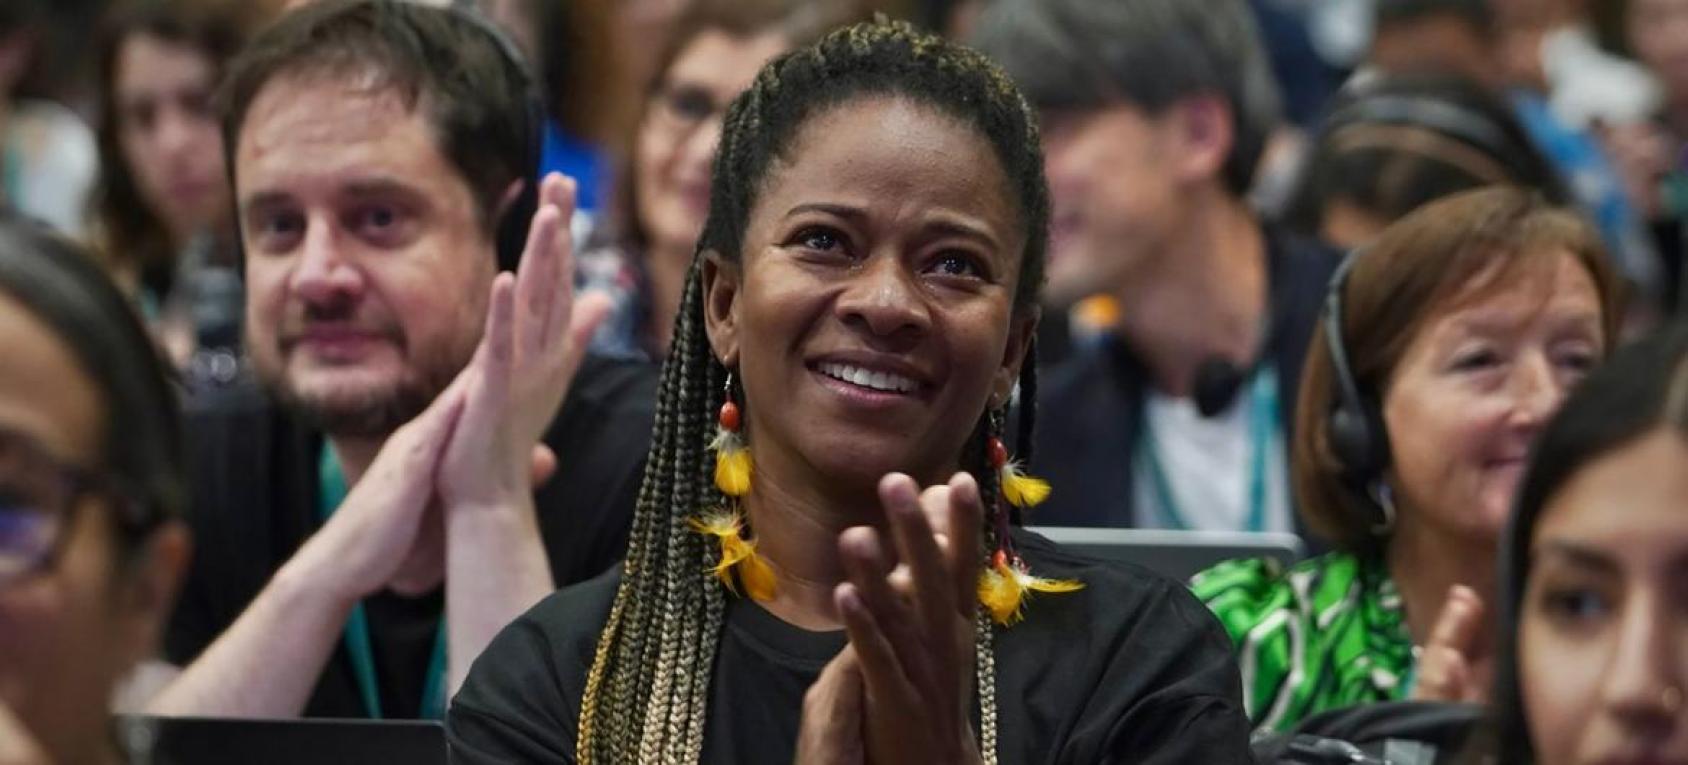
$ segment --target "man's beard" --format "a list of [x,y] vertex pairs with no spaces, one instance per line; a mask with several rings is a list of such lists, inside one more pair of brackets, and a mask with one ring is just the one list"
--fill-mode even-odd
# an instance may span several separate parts
[[284,379],[264,381],[285,408],[310,427],[332,436],[355,438],[383,438],[422,413],[443,389],[444,385],[425,384],[413,379],[402,380],[382,390],[361,391],[357,396],[322,397],[305,394],[297,390]]
[[[310,427],[332,436],[355,438],[383,438],[422,413],[468,363],[473,353],[473,343],[467,349],[439,348],[412,359],[398,378],[383,386],[370,386],[351,394],[324,395],[303,391],[293,384],[286,370],[291,344],[284,339],[279,369],[266,369],[264,364],[255,365],[260,382],[284,407]],[[412,346],[396,326],[388,326],[384,330],[401,357],[409,357]]]

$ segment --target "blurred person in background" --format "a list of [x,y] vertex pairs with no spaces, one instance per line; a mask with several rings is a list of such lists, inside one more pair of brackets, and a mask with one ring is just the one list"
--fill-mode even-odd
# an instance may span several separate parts
[[[1027,521],[1040,524],[1280,531],[1293,529],[1285,456],[1301,362],[1336,254],[1265,224],[1245,199],[1267,138],[1279,122],[1274,84],[1248,6],[1240,0],[1195,4],[1177,0],[1126,0],[1119,2],[1001,0],[986,11],[974,33],[977,44],[1006,68],[1041,112],[1046,164],[1053,202],[1052,237],[1044,310],[1057,316],[1083,297],[1102,293],[1120,309],[1116,327],[1051,370],[1040,390],[1023,390],[1047,413],[1034,451],[1057,491]],[[1039,347],[1063,341],[1059,334],[1040,333]]]
[[578,188],[577,211],[589,215],[597,212],[613,186],[611,156],[630,121],[625,118],[629,93],[619,60],[624,52],[613,47],[616,6],[607,0],[469,0],[471,4],[506,31],[540,77],[546,115],[539,173],[560,172],[576,180]]
[[1490,0],[1375,0],[1373,35],[1362,73],[1369,71],[1399,74],[1446,73],[1462,76],[1497,89],[1504,84],[1495,54],[1498,35]]
[[761,66],[776,55],[805,44],[860,15],[853,0],[695,0],[680,19],[658,63],[658,76],[644,92],[643,106],[613,208],[588,247],[577,260],[578,289],[610,296],[614,308],[594,339],[593,351],[610,356],[654,360],[665,356],[699,234],[708,211],[710,171],[725,109],[733,98],[749,87]]
[[1550,202],[1565,203],[1568,198],[1553,167],[1541,156],[1505,102],[1477,82],[1452,74],[1378,75],[1351,82],[1334,100],[1319,126],[1282,220],[1291,229],[1346,251],[1365,243],[1391,224],[1425,203],[1460,192],[1491,185],[1513,185],[1537,190]]
[[1661,86],[1662,97],[1657,110],[1646,119],[1605,127],[1601,135],[1634,203],[1649,222],[1666,271],[1666,303],[1678,312],[1683,310],[1682,283],[1688,270],[1683,269],[1684,254],[1688,247],[1683,221],[1688,218],[1688,0],[1613,0],[1602,6],[1609,30],[1607,42],[1613,48],[1630,53],[1651,70]]
[[1300,511],[1308,526],[1337,550],[1284,568],[1268,558],[1225,562],[1193,578],[1193,589],[1217,614],[1235,642],[1243,672],[1245,703],[1256,728],[1280,732],[1321,711],[1389,700],[1483,701],[1488,688],[1495,572],[1499,541],[1531,444],[1566,395],[1614,346],[1620,314],[1620,284],[1591,228],[1573,213],[1546,205],[1529,190],[1494,188],[1463,193],[1420,207],[1349,258],[1332,282],[1302,382],[1292,469]]
[[1665,295],[1663,268],[1641,210],[1599,137],[1602,132],[1643,119],[1657,100],[1654,86],[1640,68],[1596,50],[1588,29],[1582,0],[1491,0],[1498,32],[1499,68],[1504,80],[1504,93],[1537,146],[1555,166],[1579,208],[1595,222],[1616,265],[1634,288],[1630,309],[1645,319],[1662,306]]
[[110,703],[119,680],[135,665],[154,654],[188,555],[188,538],[180,518],[184,508],[182,433],[175,398],[166,381],[167,370],[130,305],[89,254],[33,224],[0,220],[0,362],[0,762],[29,764],[142,762],[110,724]]
[[1591,763],[1688,763],[1688,489],[1688,331],[1677,325],[1623,350],[1579,388],[1543,434],[1523,483],[1502,559],[1498,671],[1492,731],[1472,762],[1500,762],[1509,765],[1581,765]]
[[84,123],[73,112],[56,102],[18,97],[17,90],[36,57],[38,44],[44,38],[43,15],[39,0],[8,0],[0,5],[0,208],[49,223],[66,234],[81,235],[84,231],[88,197],[99,167],[94,138]]
[[132,284],[173,361],[194,380],[220,373],[229,382],[238,366],[241,304],[240,267],[220,126],[212,104],[213,93],[225,63],[238,51],[247,30],[242,5],[228,0],[131,0],[111,10],[102,25],[98,49],[100,113],[98,132],[102,174],[95,198],[98,232],[104,254],[123,281]]

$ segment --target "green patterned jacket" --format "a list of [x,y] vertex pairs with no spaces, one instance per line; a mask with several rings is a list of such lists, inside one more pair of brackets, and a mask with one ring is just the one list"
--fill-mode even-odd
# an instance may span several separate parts
[[1232,560],[1197,574],[1190,586],[1218,617],[1234,641],[1242,674],[1245,705],[1257,731],[1286,731],[1307,717],[1326,710],[1373,702],[1404,699],[1410,692],[1415,661],[1397,589],[1379,560],[1363,560],[1350,554],[1334,553],[1303,561],[1286,570],[1270,559]]

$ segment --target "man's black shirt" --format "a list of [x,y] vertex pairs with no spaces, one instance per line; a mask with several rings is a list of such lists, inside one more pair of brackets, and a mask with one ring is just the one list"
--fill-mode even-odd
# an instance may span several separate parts
[[[188,404],[187,419],[191,497],[189,516],[196,552],[165,639],[166,659],[185,667],[240,616],[274,575],[320,525],[318,466],[324,437],[302,426],[256,389],[229,390]],[[558,458],[557,474],[535,492],[535,508],[553,576],[559,586],[587,580],[613,566],[622,556],[648,450],[654,407],[656,368],[647,364],[588,357],[581,367],[558,414],[544,438]],[[416,717],[444,601],[441,591],[413,599],[384,591],[365,600],[382,709],[387,718]],[[311,717],[365,717],[344,639],[339,641],[304,711]]]

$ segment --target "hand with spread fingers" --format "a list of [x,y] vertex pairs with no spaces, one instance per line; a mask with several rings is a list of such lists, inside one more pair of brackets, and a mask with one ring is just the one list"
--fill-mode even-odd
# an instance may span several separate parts
[[532,221],[518,274],[500,274],[493,283],[485,331],[476,353],[465,372],[468,376],[462,420],[443,459],[439,482],[440,497],[448,508],[519,505],[530,493],[534,478],[547,474],[555,459],[538,443],[556,413],[583,358],[593,332],[606,314],[609,305],[597,297],[576,302],[573,293],[573,250],[570,222],[575,207],[575,182],[555,173],[545,177],[540,190],[540,205]]
[[838,660],[856,664],[861,680],[861,720],[867,761],[879,765],[898,763],[973,763],[981,760],[969,718],[973,662],[971,635],[975,610],[975,585],[980,559],[979,545],[965,541],[981,526],[983,516],[977,483],[964,473],[922,495],[910,477],[893,473],[880,482],[879,493],[886,512],[891,539],[872,527],[853,527],[840,536],[839,547],[850,580],[837,586],[834,598],[849,637],[849,657]]
[[1465,586],[1455,585],[1450,590],[1427,643],[1418,659],[1417,682],[1412,694],[1413,700],[1470,703],[1483,703],[1488,697],[1487,683],[1480,677],[1472,659],[1481,648],[1480,644],[1484,611],[1482,600],[1475,591]]

